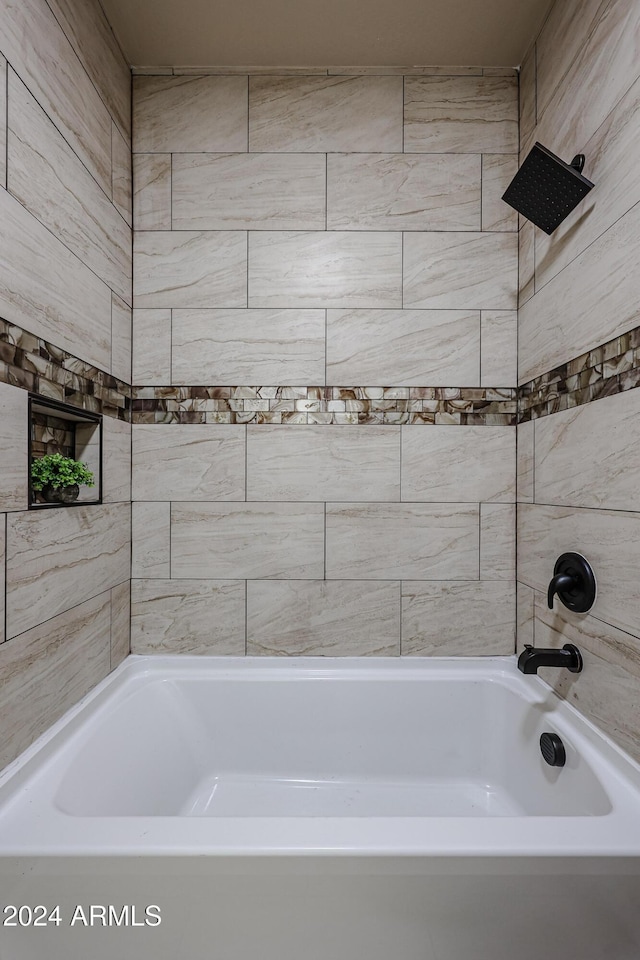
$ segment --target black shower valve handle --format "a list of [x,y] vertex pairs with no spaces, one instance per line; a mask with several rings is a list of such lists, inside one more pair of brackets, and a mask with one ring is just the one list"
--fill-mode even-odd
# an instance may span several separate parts
[[553,577],[549,584],[547,600],[549,609],[553,609],[554,596],[562,591],[566,591],[570,590],[578,585],[578,578],[574,576],[568,575],[563,573],[559,573]]
[[578,613],[586,613],[592,608],[595,602],[597,589],[595,575],[588,561],[582,555],[572,552],[561,554],[554,566],[553,576],[549,584],[547,598],[549,609],[553,609],[554,597],[557,595],[562,604],[572,611]]

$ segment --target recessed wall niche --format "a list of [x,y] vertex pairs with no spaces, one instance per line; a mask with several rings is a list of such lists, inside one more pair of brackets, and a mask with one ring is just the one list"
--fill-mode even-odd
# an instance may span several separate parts
[[[76,407],[36,395],[29,394],[29,509],[46,509],[102,503],[103,439],[102,415],[84,411]],[[59,454],[82,462],[94,474],[95,486],[80,486],[79,498],[71,503],[46,503],[40,494],[32,488],[31,467],[34,460],[50,454]]]

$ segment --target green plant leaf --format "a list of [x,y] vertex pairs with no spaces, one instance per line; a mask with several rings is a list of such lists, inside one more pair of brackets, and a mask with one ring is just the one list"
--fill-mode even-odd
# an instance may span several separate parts
[[50,454],[32,461],[31,472],[32,486],[35,491],[40,491],[46,486],[50,486],[54,489],[58,489],[76,484],[90,487],[95,485],[94,476],[84,463],[65,457],[60,454]]

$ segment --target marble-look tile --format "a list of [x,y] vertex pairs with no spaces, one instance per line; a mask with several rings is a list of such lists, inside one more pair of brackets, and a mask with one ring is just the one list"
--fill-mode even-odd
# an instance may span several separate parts
[[[325,310],[257,310],[177,310],[173,311],[171,379],[153,381],[177,384],[212,383],[217,385],[256,384],[284,385],[323,384],[325,377]],[[161,356],[167,357],[163,339]],[[158,362],[154,360],[154,369],[158,369]]]
[[324,154],[188,154],[173,156],[172,179],[172,219],[174,229],[201,230],[261,230],[324,230],[326,215],[326,159]]
[[515,500],[515,470],[516,432],[513,427],[487,426],[458,426],[454,429],[443,425],[423,430],[410,426],[402,426],[402,500],[425,502],[511,502]]
[[[75,447],[74,456],[79,460],[94,474],[95,487],[81,487],[78,502],[91,502],[99,497],[99,477],[104,475],[103,467],[106,466],[107,453],[106,448],[106,431],[108,427],[103,427],[103,436],[105,436],[105,452],[104,461],[101,460],[100,428],[97,423],[77,423],[75,433]],[[119,442],[119,436],[116,440],[115,461],[115,474],[109,464],[107,471],[111,482],[118,484],[123,477],[124,470],[128,468],[130,478],[130,434],[129,430],[129,450],[128,463],[124,463],[125,452]],[[120,496],[120,503],[126,498]],[[125,500],[130,501],[130,493]],[[130,491],[130,479],[127,486]],[[105,420],[114,419],[106,416]]]
[[133,314],[133,383],[137,385],[162,385],[171,383],[171,309],[134,309]]
[[7,107],[7,63],[5,58],[0,53],[0,188],[6,188],[7,166],[7,158],[6,154],[7,146],[7,129],[6,125]]
[[635,635],[639,633],[640,611],[640,514],[621,511],[597,510],[535,504],[520,504],[518,511],[518,578],[537,590],[546,593],[557,557],[567,551],[580,553],[588,559],[594,571],[598,586],[598,593],[592,613],[596,618]]
[[5,609],[6,587],[5,577],[6,563],[6,518],[4,514],[0,514],[0,646],[5,640]]
[[253,152],[375,152],[402,152],[402,94],[403,82],[401,76],[333,77],[251,77],[249,85],[249,149]]
[[131,383],[132,375],[132,308],[115,294],[112,294],[112,326],[111,371],[114,376],[126,383]]
[[172,578],[251,579],[322,579],[324,572],[324,505],[319,503],[201,503],[173,502],[171,506],[171,574]]
[[327,503],[326,530],[326,556],[327,578],[355,580],[364,579],[478,579],[479,526],[478,506],[467,504],[373,504]]
[[133,580],[132,585],[131,647],[134,654],[154,654],[225,655],[243,656],[245,652],[245,583],[241,581],[177,580]]
[[131,236],[129,228],[110,201],[15,73],[9,69],[7,175],[8,189],[25,207],[111,288],[123,296],[130,296],[131,276]]
[[135,230],[172,230],[171,214],[171,182],[172,154],[133,154],[133,206],[134,226]]
[[399,582],[343,581],[258,581],[247,582],[247,651],[248,655],[365,656],[377,655],[390,656],[400,653],[400,586]]
[[154,578],[161,579],[170,577],[170,502],[133,502],[131,506],[132,512],[132,578]]
[[514,209],[502,200],[502,196],[518,170],[518,154],[484,154],[482,158],[482,221],[481,230],[491,232],[516,232],[518,228],[518,214]]
[[480,230],[481,159],[479,155],[443,155],[359,154],[335,154],[327,156],[327,228],[332,230]]
[[517,502],[534,502],[534,461],[535,441],[536,421],[530,421],[517,425]]
[[249,237],[249,307],[317,307],[321,308],[362,307],[402,307],[402,233],[296,232],[253,232]]
[[6,191],[0,190],[0,218],[5,236],[10,237],[12,242],[2,244],[0,251],[0,315],[5,319],[26,328],[29,332],[104,370],[110,370],[111,354],[111,291],[90,269],[83,264],[15,199]]
[[514,310],[517,305],[518,264],[517,235],[506,233],[444,232],[407,233],[404,237],[403,287],[405,307],[457,309]]
[[137,501],[192,500],[245,500],[245,425],[207,424],[134,424],[133,429],[133,450],[132,479],[133,499]]
[[536,45],[533,45],[523,60],[521,65],[519,79],[519,87],[520,145],[519,149],[530,148],[533,135],[537,121],[536,108],[537,92],[536,85],[537,81],[536,74],[536,56],[537,52]]
[[364,501],[400,500],[400,427],[368,425],[346,429],[339,425],[328,426],[306,425],[295,426],[262,424],[247,427],[247,499],[267,501]]
[[457,382],[470,386],[479,384],[480,368],[480,312],[463,311],[408,310],[328,310],[327,315],[327,384],[350,384],[391,383],[395,385],[421,385],[446,386]]
[[130,654],[131,622],[131,581],[128,579],[122,583],[111,589],[111,620],[110,667],[112,671]]
[[480,507],[480,580],[514,580],[516,568],[516,504],[482,503]]
[[636,205],[524,305],[519,312],[519,374],[521,382],[525,382],[594,347],[627,331],[637,324],[637,264],[640,253],[640,205]]
[[130,228],[132,224],[132,160],[130,147],[123,137],[115,123],[112,126],[112,189],[113,203]]
[[138,232],[134,238],[134,303],[137,308],[208,307],[243,307],[247,305],[247,235],[243,232],[221,231],[197,232],[190,231],[158,232]]
[[430,583],[406,580],[402,585],[402,655],[435,656],[499,656],[513,654],[515,641],[515,585],[507,582],[452,582]]
[[405,120],[404,151],[410,153],[480,153],[513,154],[518,152],[518,82],[516,77],[408,77],[405,81]]
[[488,387],[514,387],[517,383],[517,313],[513,311],[481,311],[481,385]]
[[132,429],[130,423],[107,416],[103,418],[103,499],[104,503],[127,502],[131,501],[131,449]]
[[430,75],[437,76],[441,75],[462,76],[483,76],[483,68],[479,66],[455,65],[408,65],[353,66],[329,66],[326,72],[330,75],[366,75],[370,74],[377,75]]
[[520,653],[526,644],[534,646],[535,634],[535,591],[527,585],[518,581],[516,585],[516,652]]
[[28,411],[28,395],[26,390],[4,383],[0,383],[0,449],[2,453],[0,459],[0,511],[4,512],[28,509],[28,440],[29,434]]
[[640,466],[640,390],[631,390],[535,420],[536,445],[535,456],[536,499],[540,503],[582,507],[640,511],[640,486],[637,479]]
[[518,235],[519,244],[518,255],[519,275],[518,308],[522,307],[534,295],[535,287],[535,255],[536,227],[529,221],[524,221]]
[[14,759],[52,724],[110,672],[110,592],[107,591],[28,631],[20,637],[0,646],[0,670],[3,680],[0,701],[3,723],[2,747],[0,751],[0,768]]
[[11,638],[91,597],[95,596],[128,578],[130,574],[130,509],[127,503],[8,514],[7,522],[7,637]]
[[240,152],[247,151],[247,78],[242,76],[144,76],[133,78],[133,153]]

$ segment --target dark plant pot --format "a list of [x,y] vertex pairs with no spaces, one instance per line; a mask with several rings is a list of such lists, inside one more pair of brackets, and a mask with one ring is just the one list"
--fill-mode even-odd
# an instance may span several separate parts
[[40,493],[42,500],[48,503],[62,503],[66,504],[75,502],[78,498],[80,490],[79,485],[74,484],[60,488],[54,488],[49,485],[45,486]]

